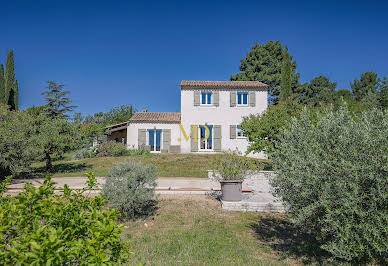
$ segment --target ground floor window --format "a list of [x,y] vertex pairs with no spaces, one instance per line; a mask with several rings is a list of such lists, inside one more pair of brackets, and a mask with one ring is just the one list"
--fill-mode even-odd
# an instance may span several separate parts
[[213,126],[206,125],[209,130],[209,135],[207,139],[206,138],[206,130],[204,126],[200,126],[198,127],[199,133],[198,135],[199,139],[199,149],[202,150],[213,150]]
[[161,141],[162,135],[162,130],[158,129],[149,129],[148,132],[148,144],[150,147],[150,151],[157,152],[161,151],[161,147],[162,139]]
[[242,138],[246,137],[243,132],[243,131],[240,125],[237,125],[236,127],[236,131],[237,137]]

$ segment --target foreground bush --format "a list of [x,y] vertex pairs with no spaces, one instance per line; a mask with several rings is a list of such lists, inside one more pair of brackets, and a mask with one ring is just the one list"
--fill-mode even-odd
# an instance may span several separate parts
[[347,108],[343,107],[338,112],[330,111],[324,115],[319,115],[316,122],[312,123],[307,113],[303,113],[300,120],[294,119],[284,131],[273,157],[273,164],[277,174],[273,181],[276,196],[280,196],[295,222],[307,231],[315,235],[323,248],[338,258],[354,262],[378,261],[387,256],[388,242],[388,113],[377,110],[364,111],[360,117],[353,118]]
[[102,191],[113,207],[121,212],[122,218],[133,219],[142,216],[150,215],[155,210],[155,198],[156,176],[156,171],[154,165],[143,166],[142,164],[134,162],[124,162],[126,163],[121,163],[112,168],[106,177],[106,182],[103,186]]
[[[40,188],[35,188],[30,184],[26,185],[24,191],[14,197],[3,197],[4,185],[0,185],[0,263],[6,265],[61,265],[70,264],[75,265],[100,264],[117,264],[125,261],[128,254],[127,246],[122,244],[120,236],[121,229],[115,222],[120,214],[116,210],[103,208],[105,201],[102,196],[90,197],[83,196],[87,189],[72,191],[66,186],[62,195],[54,195],[54,184],[49,177],[44,182]],[[94,176],[89,174],[88,188],[93,188],[96,183]]]

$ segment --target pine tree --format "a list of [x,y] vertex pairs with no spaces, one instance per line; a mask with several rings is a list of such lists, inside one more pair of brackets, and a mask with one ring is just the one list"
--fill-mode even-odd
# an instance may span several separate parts
[[336,86],[336,82],[332,82],[326,77],[322,76],[318,76],[310,81],[310,83],[306,83],[302,85],[299,89],[296,97],[300,103],[307,104],[309,103],[317,106],[317,105],[334,103],[336,99],[336,94],[335,90]]
[[283,63],[281,73],[280,89],[280,93],[279,100],[283,101],[292,96],[292,77],[293,79],[292,66],[291,59],[288,52],[288,47],[286,47],[284,52],[283,59]]
[[44,112],[51,118],[66,119],[70,117],[65,113],[70,112],[76,108],[76,106],[70,106],[71,102],[70,98],[66,97],[71,91],[63,91],[64,84],[58,84],[53,81],[47,81],[48,85],[47,87],[47,91],[43,92],[42,95],[45,95],[45,99],[47,103]]
[[377,88],[378,84],[377,74],[372,72],[366,72],[361,75],[361,76],[360,80],[356,79],[355,79],[353,83],[351,83],[352,92],[356,100],[356,101],[360,101],[367,102],[373,101],[374,104],[377,99],[378,99],[378,92]]
[[15,82],[14,61],[14,55],[12,50],[10,50],[7,55],[6,67],[5,72],[5,103],[9,105],[11,110],[15,110],[17,105],[14,101],[16,99],[14,98],[17,93],[15,90]]
[[[278,40],[277,42],[269,41],[268,43],[260,45],[256,43],[256,44],[247,55],[246,58],[241,60],[241,64],[239,68],[241,72],[231,76],[231,81],[259,81],[269,85],[270,94],[272,97],[272,101],[276,103],[280,92],[281,71],[283,62],[283,58],[284,52],[281,44]],[[292,60],[292,56],[290,56],[292,71],[291,69],[292,76],[292,89],[297,88],[300,75],[299,72],[295,74],[296,68],[296,62]]]
[[6,103],[5,100],[5,84],[4,71],[4,67],[2,63],[0,66],[0,104],[4,104]]

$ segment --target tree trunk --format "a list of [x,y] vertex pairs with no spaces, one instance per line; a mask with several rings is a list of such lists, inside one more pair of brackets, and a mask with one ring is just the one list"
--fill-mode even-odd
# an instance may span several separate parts
[[45,154],[46,164],[46,171],[48,172],[52,172],[53,168],[52,164],[52,160],[50,154],[48,153]]

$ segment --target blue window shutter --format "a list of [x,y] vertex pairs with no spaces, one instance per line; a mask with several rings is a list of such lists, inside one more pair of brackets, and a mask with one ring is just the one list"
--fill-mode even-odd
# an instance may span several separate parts
[[248,95],[249,94],[245,93],[243,95],[243,103],[244,105],[248,104]]

